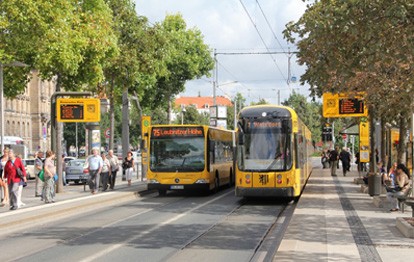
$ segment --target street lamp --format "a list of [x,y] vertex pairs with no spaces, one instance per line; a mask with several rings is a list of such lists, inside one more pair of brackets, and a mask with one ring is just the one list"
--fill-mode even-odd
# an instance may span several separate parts
[[1,148],[1,152],[3,152],[4,148],[4,96],[3,77],[3,68],[6,67],[24,67],[29,66],[21,62],[15,61],[8,64],[2,64],[0,61],[0,112],[1,118],[0,122],[1,126],[0,131],[1,140],[0,138]]

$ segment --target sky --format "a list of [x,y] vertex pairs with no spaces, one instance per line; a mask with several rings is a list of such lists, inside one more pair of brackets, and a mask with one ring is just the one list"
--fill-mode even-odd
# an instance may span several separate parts
[[[298,80],[305,71],[305,67],[297,65],[295,54],[291,54],[290,64],[291,80],[288,86],[288,52],[297,50],[295,46],[287,42],[283,37],[282,32],[289,21],[297,21],[305,11],[307,5],[301,0],[135,0],[137,13],[148,18],[151,23],[159,22],[163,20],[167,14],[173,14],[180,13],[186,21],[188,28],[198,28],[204,36],[204,41],[211,49],[215,49],[217,53],[218,69],[218,82],[217,95],[234,96],[238,91],[246,98],[247,103],[256,102],[263,97],[270,103],[278,103],[278,91],[282,102],[293,92],[309,95],[308,87],[300,85],[298,81],[292,82],[294,78]],[[213,96],[213,76],[187,82],[185,92],[180,96]],[[227,53],[248,52],[268,52],[266,51],[279,52],[279,54],[264,54],[236,55]]]

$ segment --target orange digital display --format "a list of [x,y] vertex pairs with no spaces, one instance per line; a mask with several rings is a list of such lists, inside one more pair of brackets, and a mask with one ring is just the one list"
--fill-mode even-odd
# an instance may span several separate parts
[[339,99],[339,114],[364,114],[364,101],[359,99]]
[[281,128],[282,125],[281,122],[248,122],[248,128]]
[[84,116],[84,109],[83,105],[77,104],[63,104],[61,105],[60,106],[60,116],[62,120],[83,120]]
[[152,131],[152,136],[156,138],[162,138],[169,137],[167,138],[174,137],[203,137],[203,128],[201,127],[161,127],[157,128],[153,128]]

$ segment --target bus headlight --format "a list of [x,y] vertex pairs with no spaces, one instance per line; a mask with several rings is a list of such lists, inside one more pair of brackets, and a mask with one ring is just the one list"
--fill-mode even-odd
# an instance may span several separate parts
[[159,184],[159,180],[158,182],[156,179],[152,179],[147,182],[150,184]]
[[208,183],[210,182],[206,179],[199,179],[194,183],[197,184],[203,184]]

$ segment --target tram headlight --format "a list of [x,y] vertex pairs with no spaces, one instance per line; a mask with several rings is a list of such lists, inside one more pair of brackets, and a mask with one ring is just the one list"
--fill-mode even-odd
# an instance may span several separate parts
[[245,177],[245,182],[246,184],[250,184],[251,180],[250,182],[250,177],[252,177],[248,174],[246,174]]
[[159,184],[160,182],[155,179],[152,179],[147,182],[150,184]]

